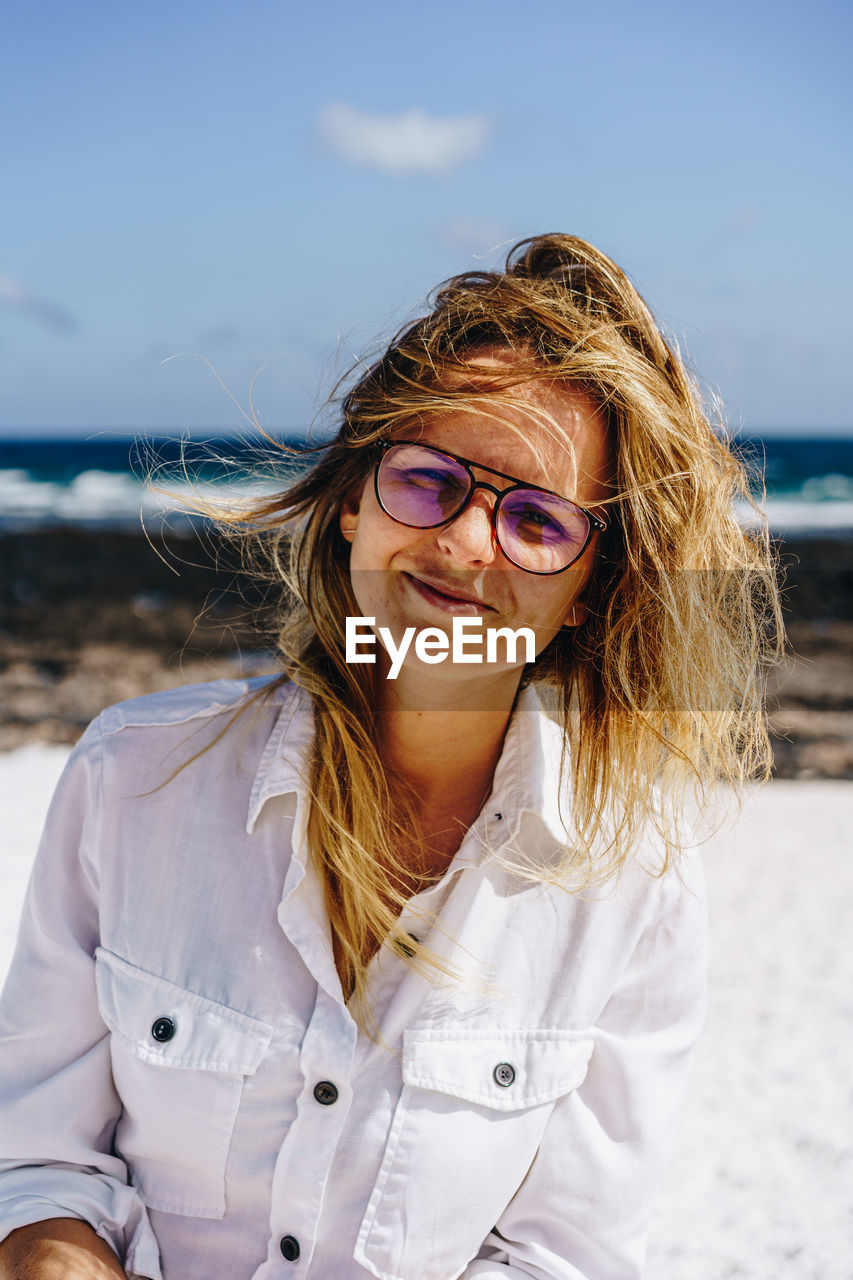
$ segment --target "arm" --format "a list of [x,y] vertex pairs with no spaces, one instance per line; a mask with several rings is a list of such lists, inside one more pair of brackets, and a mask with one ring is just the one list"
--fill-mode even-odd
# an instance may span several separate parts
[[[25,902],[17,948],[0,1004],[0,1238],[12,1237],[2,1257],[7,1269],[13,1257],[22,1277],[28,1275],[25,1248],[34,1248],[33,1260],[56,1256],[73,1243],[63,1237],[72,1232],[76,1249],[87,1222],[92,1230],[82,1237],[92,1249],[90,1235],[97,1232],[112,1257],[136,1256],[135,1270],[159,1278],[157,1249],[141,1199],[129,1184],[126,1165],[110,1148],[121,1105],[112,1081],[108,1032],[98,1012],[94,975],[94,952],[99,942],[99,835],[101,804],[101,737],[97,721],[74,750],[54,796]],[[50,1220],[63,1239],[40,1238],[33,1225]]]
[[125,1273],[111,1249],[87,1224],[75,1219],[60,1218],[47,1220],[17,1229],[0,1245],[0,1280],[126,1280]]
[[651,910],[630,960],[596,1023],[594,1052],[583,1084],[556,1104],[537,1155],[522,1184],[461,1280],[639,1280],[643,1273],[645,1239],[656,1189],[670,1150],[686,1086],[692,1048],[704,1022],[706,975],[706,913],[701,870],[696,862],[682,870],[654,883]]

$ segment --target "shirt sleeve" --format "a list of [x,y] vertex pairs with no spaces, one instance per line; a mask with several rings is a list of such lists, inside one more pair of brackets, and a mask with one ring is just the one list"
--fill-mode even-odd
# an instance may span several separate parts
[[99,1015],[94,978],[94,952],[99,943],[98,881],[99,829],[102,806],[101,729],[96,720],[74,749],[54,795],[26,896],[17,945],[0,1004],[0,1240],[21,1226],[59,1216],[86,1220],[130,1269],[155,1280],[161,1275],[156,1242],[141,1199],[129,1184],[128,1169],[112,1150],[114,1130],[121,1107],[112,1082],[108,1032]]
[[594,1032],[595,1046],[583,1085],[557,1102],[539,1150],[522,1184],[461,1280],[640,1280],[643,1272],[646,1236],[654,1198],[671,1147],[686,1088],[692,1049],[704,1023],[707,981],[707,926],[704,887],[699,861],[691,859],[656,883],[656,906],[640,936],[631,959],[606,1004]]

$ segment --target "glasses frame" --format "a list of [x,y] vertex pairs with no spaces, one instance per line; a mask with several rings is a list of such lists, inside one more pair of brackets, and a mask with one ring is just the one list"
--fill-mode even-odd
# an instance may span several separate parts
[[[503,555],[518,569],[536,576],[553,576],[569,569],[582,557],[596,533],[607,530],[607,523],[590,510],[561,495],[542,486],[522,481],[518,478],[481,463],[419,441],[382,439],[375,442],[381,453],[373,471],[375,495],[380,508],[388,517],[404,527],[430,529],[445,527],[458,517],[467,507],[477,489],[484,489],[495,495],[496,500],[492,508],[490,521],[495,542]],[[567,565],[551,570],[535,570],[519,564],[506,552],[500,540],[497,523],[501,503],[506,496],[519,490],[533,490],[567,503],[585,517],[588,523],[588,533],[578,552]],[[405,445],[413,445],[462,465],[469,477],[470,485],[469,492],[457,510],[446,519],[430,525],[414,525],[400,519],[387,510],[380,493],[379,475],[382,464],[390,449]],[[513,482],[503,489],[475,478],[473,468]]]

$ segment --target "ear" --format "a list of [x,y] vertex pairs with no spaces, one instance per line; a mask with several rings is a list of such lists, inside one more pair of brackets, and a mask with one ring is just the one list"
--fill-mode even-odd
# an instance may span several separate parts
[[341,533],[345,540],[351,543],[354,538],[358,523],[360,507],[360,499],[358,493],[352,493],[345,498],[339,514],[339,526]]
[[586,619],[588,612],[587,608],[583,600],[579,599],[573,603],[563,624],[567,628],[575,628],[580,626]]

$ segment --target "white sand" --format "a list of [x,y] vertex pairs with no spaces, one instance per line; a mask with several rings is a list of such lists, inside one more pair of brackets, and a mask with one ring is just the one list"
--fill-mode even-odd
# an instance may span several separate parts
[[18,918],[33,858],[36,850],[50,797],[69,753],[69,748],[58,746],[29,745],[12,752],[0,754],[0,973],[4,978],[14,948]]
[[[853,1275],[853,958],[849,929],[853,914],[853,782],[775,782],[749,798],[740,822],[708,844],[706,862],[712,905],[712,983],[709,1022],[699,1050],[678,1146],[662,1193],[649,1254],[647,1280],[849,1280]],[[0,812],[1,816],[0,972],[4,971],[13,945],[16,917],[44,811],[67,752],[64,748],[28,747],[0,757]]]
[[708,1023],[699,1047],[677,1150],[664,1185],[649,1255],[648,1280],[852,1280],[853,1264],[853,952],[849,922],[853,919],[853,782],[776,781],[751,796],[733,833],[716,838],[704,858],[711,902],[711,996]]

